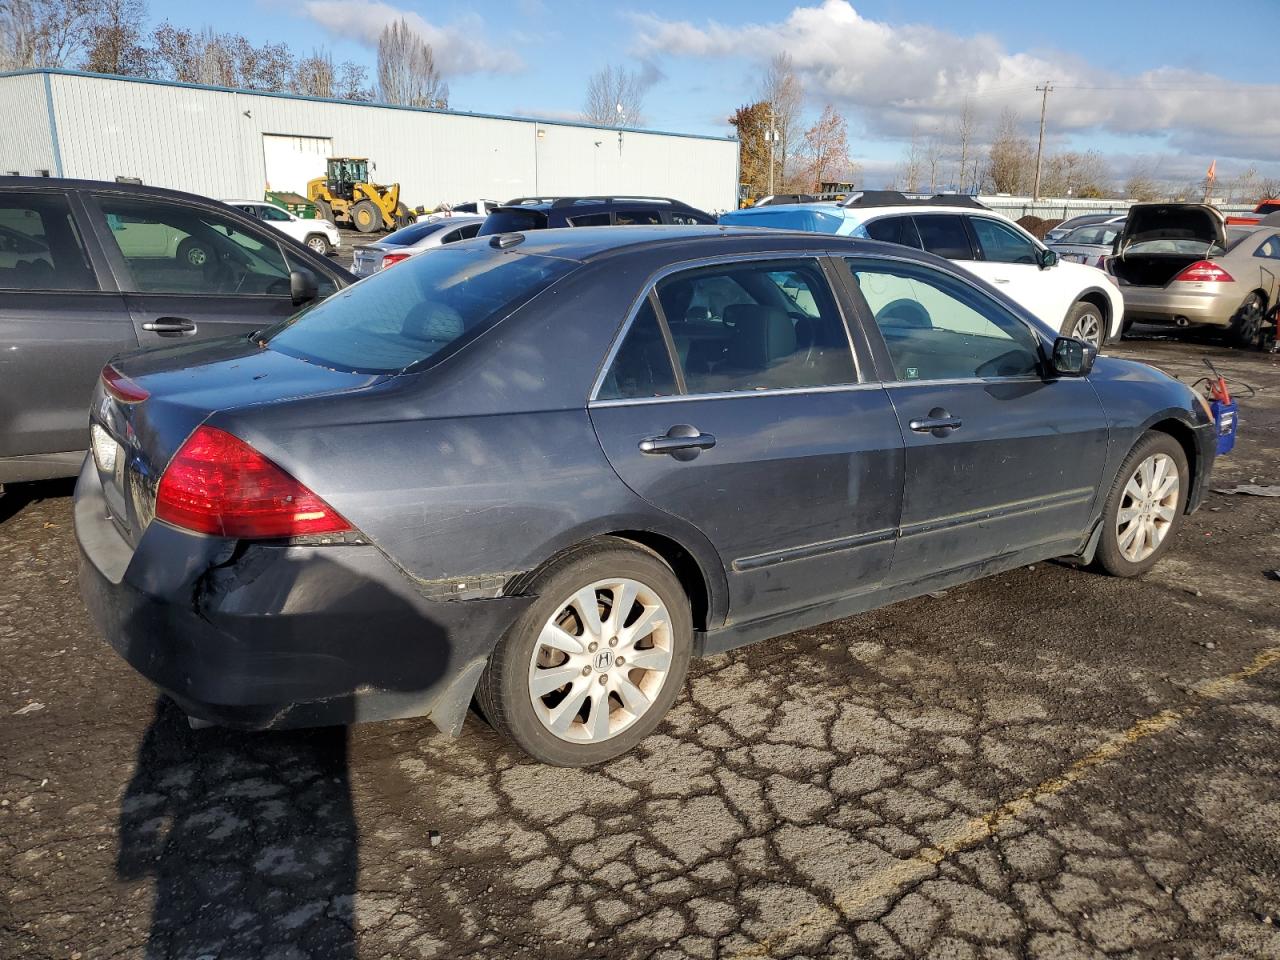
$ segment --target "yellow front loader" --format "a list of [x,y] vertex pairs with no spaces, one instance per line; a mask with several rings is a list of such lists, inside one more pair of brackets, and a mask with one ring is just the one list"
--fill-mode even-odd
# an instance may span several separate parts
[[385,186],[372,183],[368,178],[369,161],[365,158],[327,158],[326,176],[313,179],[307,184],[307,198],[315,205],[320,216],[336,225],[351,225],[362,233],[372,233],[381,230],[393,230],[411,223],[416,219],[408,207],[400,201],[400,184]]

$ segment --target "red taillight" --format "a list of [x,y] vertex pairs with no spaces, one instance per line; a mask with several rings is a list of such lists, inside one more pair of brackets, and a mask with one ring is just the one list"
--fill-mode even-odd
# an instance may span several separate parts
[[234,538],[267,539],[344,532],[352,529],[349,523],[322,499],[239,438],[210,426],[200,426],[187,440],[165,470],[158,487],[155,516],[173,525],[203,533]]
[[1201,260],[1187,267],[1174,277],[1174,282],[1205,282],[1226,283],[1233,282],[1233,277],[1225,270],[1208,260]]
[[383,256],[380,266],[384,269],[409,258],[411,255],[407,253],[388,253]]
[[102,369],[100,376],[105,389],[117,400],[124,403],[138,403],[146,400],[150,396],[149,392],[122,374],[113,365],[109,364]]

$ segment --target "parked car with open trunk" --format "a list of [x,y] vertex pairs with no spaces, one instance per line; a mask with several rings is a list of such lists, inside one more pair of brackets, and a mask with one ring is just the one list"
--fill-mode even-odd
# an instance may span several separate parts
[[1133,205],[1116,241],[1114,254],[1106,260],[1106,269],[1118,280],[1126,301],[1126,323],[1138,322],[1222,328],[1237,347],[1256,343],[1266,313],[1276,304],[1280,259],[1274,228],[1227,228],[1222,213],[1211,205],[1199,203],[1155,203]]

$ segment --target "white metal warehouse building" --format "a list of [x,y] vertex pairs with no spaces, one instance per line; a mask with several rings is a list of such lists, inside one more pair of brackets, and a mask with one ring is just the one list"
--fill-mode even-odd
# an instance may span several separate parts
[[479,197],[501,201],[518,196],[613,194],[670,196],[709,211],[734,209],[737,195],[738,144],[734,139],[599,127],[579,123],[401,107],[52,70],[0,74],[0,173],[111,180],[121,176],[217,198],[258,198],[266,188],[304,193],[307,179],[323,174],[326,156],[368,157],[376,166],[369,176],[378,183],[401,183],[403,200],[411,207],[454,203]]

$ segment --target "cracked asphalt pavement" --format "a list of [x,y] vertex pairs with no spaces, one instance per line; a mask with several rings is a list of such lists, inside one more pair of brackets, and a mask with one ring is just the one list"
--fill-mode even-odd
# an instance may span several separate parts
[[[422,720],[267,735],[192,729],[92,632],[79,600],[68,483],[12,490],[0,508],[0,958],[141,958],[730,957],[1280,957],[1280,585],[1266,573],[1280,567],[1280,499],[1214,493],[1184,527],[1171,556],[1144,578],[1123,582],[1057,563],[1041,564],[696,663],[670,719],[634,753],[587,772],[540,767],[506,745],[475,715],[453,741]],[[1116,350],[1195,380],[1204,354],[1260,392],[1242,403],[1242,441],[1218,466],[1214,487],[1280,482],[1280,358],[1152,338],[1127,342]]]

